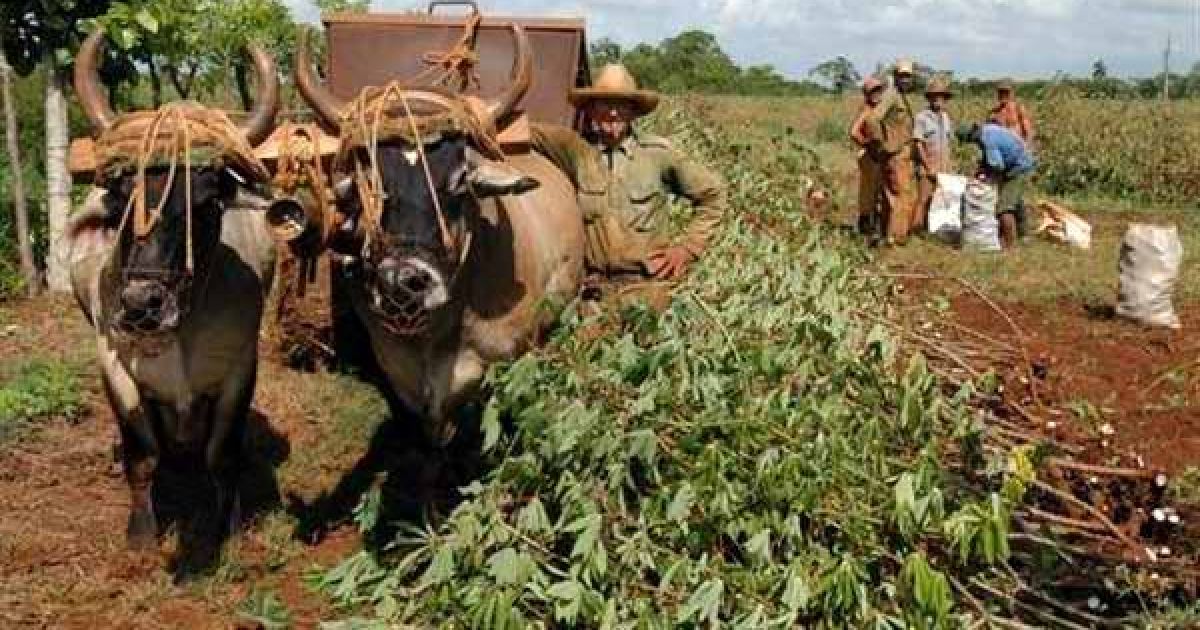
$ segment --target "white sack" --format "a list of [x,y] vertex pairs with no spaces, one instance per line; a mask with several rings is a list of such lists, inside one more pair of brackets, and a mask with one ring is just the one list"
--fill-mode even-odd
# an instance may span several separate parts
[[933,195],[928,213],[927,224],[929,233],[947,242],[954,243],[959,242],[962,230],[962,213],[963,199],[967,186],[968,178],[960,175],[944,174],[937,174],[937,188]]
[[996,186],[976,180],[970,180],[966,187],[962,207],[962,247],[966,250],[992,252],[1001,250],[998,221],[995,213],[998,200],[998,190]]
[[1184,253],[1176,226],[1165,227],[1142,224],[1130,224],[1121,247],[1119,266],[1120,279],[1117,315],[1148,325],[1180,329],[1180,321],[1173,307],[1172,296]]

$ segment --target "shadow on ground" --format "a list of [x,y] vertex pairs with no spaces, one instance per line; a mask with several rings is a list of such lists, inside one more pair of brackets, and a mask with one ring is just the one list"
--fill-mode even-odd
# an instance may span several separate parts
[[[178,548],[168,568],[178,582],[208,574],[217,566],[223,544],[235,533],[216,519],[216,492],[201,452],[168,452],[161,460],[153,482],[153,503],[159,526],[160,535],[173,531],[178,533]],[[238,529],[282,505],[276,470],[290,456],[290,446],[286,439],[272,428],[268,417],[252,409],[248,417],[243,449],[245,466],[239,485],[241,513]]]

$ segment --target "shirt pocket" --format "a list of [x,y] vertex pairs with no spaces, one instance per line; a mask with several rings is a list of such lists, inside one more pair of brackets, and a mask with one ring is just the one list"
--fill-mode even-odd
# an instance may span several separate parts
[[662,206],[665,195],[662,184],[658,180],[648,177],[638,177],[630,180],[627,184],[627,192],[630,205],[636,224],[640,227],[647,226],[653,219],[657,209]]

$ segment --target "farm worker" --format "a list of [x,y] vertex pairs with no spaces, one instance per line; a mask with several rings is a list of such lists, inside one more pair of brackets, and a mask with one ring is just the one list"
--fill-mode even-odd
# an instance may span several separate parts
[[944,78],[937,77],[930,82],[925,91],[928,107],[917,115],[915,122],[915,134],[920,161],[919,196],[912,226],[914,230],[923,227],[937,183],[937,174],[942,173],[950,173],[954,171],[951,140],[954,134],[951,118],[946,110],[946,104],[953,96],[948,83]]
[[[721,222],[726,204],[723,180],[711,170],[682,154],[665,139],[638,131],[633,122],[655,110],[660,97],[655,92],[641,89],[624,65],[610,64],[602,69],[591,87],[572,89],[567,98],[585,114],[587,121],[586,138],[560,126],[534,125],[533,145],[565,171],[576,186],[584,215],[586,238],[585,258],[591,271],[613,275],[650,276],[664,280],[680,277],[691,262],[703,254],[709,238]],[[682,236],[674,238],[670,235],[670,209],[672,196],[690,200],[696,212]]]
[[1018,135],[1005,127],[988,121],[982,125],[975,124],[960,128],[957,135],[960,141],[978,146],[983,151],[977,177],[998,186],[998,200],[996,212],[1000,222],[1000,235],[1006,249],[1013,247],[1017,240],[1017,213],[1024,203],[1024,195],[1030,176],[1036,165],[1034,158]]
[[1002,125],[1017,134],[1023,141],[1031,152],[1034,147],[1034,131],[1033,122],[1026,108],[1016,98],[1014,85],[1011,80],[1006,79],[999,82],[997,88],[997,102],[989,112],[989,121]]
[[882,100],[886,87],[877,77],[869,76],[864,81],[862,88],[864,101],[862,109],[850,129],[850,137],[858,148],[857,157],[859,173],[858,231],[869,239],[871,245],[877,244],[882,227],[882,217],[879,210],[882,196],[882,175],[881,160],[872,155],[873,145],[867,134],[867,117]]
[[884,177],[885,204],[887,219],[887,245],[905,244],[912,224],[912,215],[916,202],[915,162],[916,156],[914,137],[915,118],[909,96],[915,87],[914,62],[907,60],[898,60],[894,66],[893,75],[894,89],[887,90],[879,103],[867,116],[865,127],[873,148],[872,152],[880,163]]

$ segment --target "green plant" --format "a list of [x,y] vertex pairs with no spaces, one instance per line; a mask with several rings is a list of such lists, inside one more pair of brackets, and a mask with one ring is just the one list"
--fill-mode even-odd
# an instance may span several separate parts
[[[797,198],[783,192],[782,178],[745,162],[726,136],[676,111],[666,111],[658,123],[675,131],[675,141],[715,163],[729,175],[733,204],[792,226],[787,238],[778,238],[735,219],[662,314],[637,305],[587,319],[570,310],[547,347],[489,373],[493,397],[481,420],[491,472],[464,490],[466,498],[444,521],[409,527],[380,555],[364,550],[314,578],[314,584],[358,619],[446,627],[515,628],[537,623],[569,626],[658,628],[725,624],[740,628],[904,626],[960,627],[976,617],[948,576],[965,579],[1007,561],[1010,512],[1021,500],[1032,469],[1019,453],[975,487],[940,462],[979,436],[965,394],[948,398],[921,357],[900,358],[896,341],[870,321],[855,315],[856,305],[881,301],[886,287],[855,272],[862,259],[836,235],[806,223]],[[377,521],[378,502],[368,496],[355,518],[367,527]],[[583,326],[605,330],[605,335],[574,335]],[[512,418],[514,432],[501,431],[501,418]]]
[[41,359],[32,359],[0,372],[5,382],[0,387],[0,443],[9,439],[36,420],[52,417],[75,418],[83,411],[82,385],[78,370],[68,363]]
[[1195,505],[1200,504],[1200,467],[1193,466],[1188,468],[1180,475],[1170,480],[1169,493],[1172,501],[1189,505]]
[[291,614],[287,607],[273,591],[254,591],[238,605],[237,614],[239,619],[256,624],[256,627],[266,630],[284,630],[291,627]]
[[839,119],[826,117],[820,120],[817,125],[815,132],[815,141],[822,143],[841,143],[846,142],[848,138],[848,134],[846,126]]

